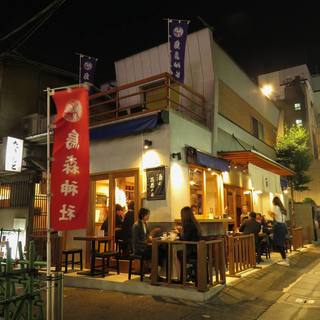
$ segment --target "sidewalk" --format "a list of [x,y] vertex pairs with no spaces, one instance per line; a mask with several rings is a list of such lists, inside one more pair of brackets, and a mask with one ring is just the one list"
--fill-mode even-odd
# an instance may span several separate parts
[[283,320],[291,320],[289,319],[301,320],[305,319],[312,320],[320,320],[320,261],[315,267],[308,272],[303,274],[293,283],[291,285],[284,289],[284,293],[275,304],[270,307],[258,320],[266,320],[271,319],[275,315]]

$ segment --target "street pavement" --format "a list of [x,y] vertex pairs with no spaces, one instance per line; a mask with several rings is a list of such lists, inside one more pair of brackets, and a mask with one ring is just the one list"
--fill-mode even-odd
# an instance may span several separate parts
[[118,292],[110,292],[98,290],[71,288],[65,288],[64,311],[64,320],[80,320],[84,319],[93,320],[99,319],[130,320],[140,319],[165,320],[177,319],[186,320],[204,319],[227,320],[249,320],[253,319],[266,320],[270,319],[293,320],[320,320],[320,247],[311,247],[305,252],[298,253],[290,258],[291,266],[287,267],[275,264],[271,266],[250,274],[240,279],[224,289],[215,297],[206,303],[198,303],[170,298],[123,294]]

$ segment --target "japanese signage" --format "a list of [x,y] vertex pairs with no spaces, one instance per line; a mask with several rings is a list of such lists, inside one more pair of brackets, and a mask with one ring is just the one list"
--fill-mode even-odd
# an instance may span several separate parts
[[171,20],[168,21],[169,25],[169,33],[170,55],[170,68],[172,76],[177,80],[184,83],[184,70],[185,50],[187,38],[188,27],[189,21]]
[[23,144],[23,140],[11,137],[4,138],[5,161],[5,171],[20,172],[21,172],[22,164]]
[[57,109],[56,124],[54,135],[53,159],[51,175],[51,190],[52,194],[51,209],[51,225],[54,230],[65,230],[85,228],[87,224],[88,196],[89,182],[89,143],[88,120],[88,91],[83,88],[76,88],[69,92],[67,90],[56,92],[53,97]]
[[80,55],[80,83],[86,82],[93,83],[95,70],[97,60],[96,58],[83,55]]
[[146,170],[147,184],[147,200],[165,200],[166,198],[165,181],[165,168],[163,165],[162,167],[152,168]]

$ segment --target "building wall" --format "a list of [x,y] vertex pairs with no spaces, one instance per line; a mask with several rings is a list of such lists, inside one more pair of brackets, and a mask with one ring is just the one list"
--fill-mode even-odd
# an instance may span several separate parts
[[185,206],[190,205],[190,195],[189,174],[188,165],[186,162],[184,148],[187,145],[191,146],[207,153],[211,153],[211,139],[212,135],[210,130],[180,116],[173,111],[170,111],[170,154],[180,152],[182,156],[182,160],[171,159],[171,168],[170,172],[171,176],[171,182],[170,186],[171,190],[170,197],[171,195],[171,209],[172,219],[180,218],[180,210]]
[[[263,96],[259,88],[231,58],[214,42],[213,51],[214,70],[215,76],[215,80],[219,79],[219,86],[221,81],[234,91],[237,95],[247,103],[267,121],[273,126],[277,128],[278,122],[279,112],[276,106],[268,99]],[[235,108],[234,116],[239,112],[239,108]]]
[[23,117],[34,113],[39,113],[46,114],[46,95],[44,91],[47,87],[56,87],[72,83],[73,81],[71,76],[65,76],[49,70],[49,67],[45,68],[42,65],[34,63],[31,64],[18,59],[5,57],[0,62],[1,67],[0,76],[0,104],[0,137],[10,135],[20,137],[24,137],[24,124],[22,120]]
[[28,208],[22,208],[24,209],[16,208],[11,208],[9,209],[0,209],[0,228],[8,229],[12,229],[13,227],[14,218],[26,218],[28,222]]
[[266,119],[254,108],[246,101],[239,96],[238,94],[222,81],[220,79],[219,84],[219,113],[239,126],[252,134],[254,134],[252,122],[252,117],[258,120],[263,126],[264,135],[263,140],[266,143],[271,146],[275,145],[276,141],[276,126],[273,125]]

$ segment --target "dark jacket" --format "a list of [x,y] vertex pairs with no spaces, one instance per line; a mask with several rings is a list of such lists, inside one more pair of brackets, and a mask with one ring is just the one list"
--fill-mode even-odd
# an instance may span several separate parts
[[239,229],[239,231],[245,233],[245,234],[249,234],[253,233],[254,234],[257,236],[259,233],[261,229],[261,224],[254,219],[252,218],[248,218],[250,219],[246,219],[241,225]]
[[196,227],[194,223],[187,223],[183,228],[182,234],[181,236],[181,240],[186,241],[199,241],[200,239],[200,235],[197,228]]
[[134,212],[133,210],[129,210],[126,214],[123,221],[122,226],[122,233],[123,239],[127,241],[132,239],[132,227],[134,223]]
[[141,220],[139,220],[133,225],[132,230],[132,248],[134,253],[139,254],[143,253],[146,249],[147,247],[147,243],[149,236],[149,231],[147,225],[146,226],[146,232],[144,232],[143,223],[145,223]]
[[[123,221],[121,216],[117,215],[116,214],[115,221],[115,227],[117,228],[121,228],[122,226]],[[104,230],[104,234],[107,235],[108,233],[108,217],[107,217],[101,226],[100,230]],[[119,238],[120,236],[120,231],[118,237]]]

